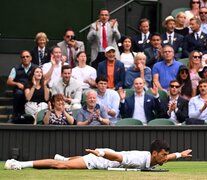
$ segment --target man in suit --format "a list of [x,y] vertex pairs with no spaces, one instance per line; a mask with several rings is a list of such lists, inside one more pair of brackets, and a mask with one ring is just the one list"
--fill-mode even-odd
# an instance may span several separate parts
[[163,45],[169,44],[170,45],[173,47],[175,53],[175,57],[176,59],[180,59],[182,55],[183,41],[184,37],[183,36],[179,34],[174,32],[175,28],[175,20],[172,16],[168,16],[163,23],[164,28],[165,26],[166,32],[162,34]]
[[37,34],[35,39],[36,45],[33,50],[32,48],[31,52],[32,59],[32,63],[37,65],[41,67],[42,67],[42,65],[50,61],[50,51],[48,47],[47,46],[48,39],[46,34],[44,32],[41,32],[37,33]]
[[64,36],[64,40],[60,42],[57,44],[60,48],[62,53],[62,55],[66,57],[66,61],[72,68],[76,66],[76,57],[77,53],[81,51],[85,51],[85,47],[83,42],[81,41],[77,41],[75,35],[75,33],[72,28],[69,28],[65,30]]
[[102,75],[107,77],[108,79],[108,88],[118,90],[119,88],[124,86],[125,74],[125,68],[123,63],[116,59],[115,54],[116,51],[114,47],[110,46],[109,46],[105,49],[105,53],[106,59],[98,64],[97,77]]
[[150,47],[149,47],[145,49],[144,48],[144,53],[146,56],[147,57],[146,62],[146,66],[150,67],[151,69],[155,63],[161,61],[163,59],[162,54],[162,38],[160,34],[158,33],[153,33],[150,38]]
[[139,33],[135,36],[133,38],[133,51],[136,52],[143,52],[146,48],[150,47],[150,39],[151,35],[149,30],[150,28],[150,21],[146,18],[144,18],[139,21],[139,27],[140,33]]
[[182,123],[188,118],[188,100],[187,100],[183,98],[179,95],[180,93],[180,84],[177,80],[173,80],[170,82],[169,89],[169,96],[167,100],[161,103],[163,103],[163,109],[164,107],[163,114],[164,112],[163,117],[168,118],[177,124]]
[[189,57],[189,55],[193,50],[197,50],[205,54],[207,53],[207,35],[200,30],[201,22],[199,18],[198,18],[195,17],[190,19],[190,26],[193,32],[193,33],[190,34],[185,36],[184,40],[184,44],[183,49],[184,49],[183,54],[184,57]]
[[126,117],[129,118],[133,118],[141,120],[144,124],[146,124],[151,120],[155,118],[155,113],[156,111],[159,115],[161,113],[161,109],[162,109],[160,100],[159,98],[158,89],[155,85],[151,90],[154,96],[145,93],[144,89],[145,83],[143,79],[139,77],[134,80],[134,87],[135,93],[132,95],[126,98],[126,92],[121,88],[119,89],[120,99],[121,100],[120,107],[120,111],[121,115]]
[[88,34],[87,37],[88,40],[91,45],[91,64],[96,70],[98,66],[98,63],[104,60],[105,60],[105,48],[108,46],[112,46],[115,48],[116,54],[116,58],[119,59],[120,59],[120,55],[118,49],[117,42],[121,37],[120,33],[118,29],[118,24],[116,19],[111,19],[109,22],[110,14],[109,16],[109,11],[106,9],[101,9],[99,13],[99,18],[96,22],[92,23]]

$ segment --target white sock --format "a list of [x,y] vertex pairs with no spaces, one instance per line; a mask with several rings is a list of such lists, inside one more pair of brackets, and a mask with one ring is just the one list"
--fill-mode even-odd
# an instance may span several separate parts
[[24,162],[20,162],[21,167],[24,168],[28,168],[33,167],[33,161],[26,161]]

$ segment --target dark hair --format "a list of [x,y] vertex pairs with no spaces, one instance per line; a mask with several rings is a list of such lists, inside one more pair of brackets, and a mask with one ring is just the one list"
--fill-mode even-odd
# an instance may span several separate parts
[[171,80],[169,85],[172,83],[177,82],[180,86],[180,82],[179,81],[175,79],[176,80]]
[[64,96],[61,94],[57,94],[53,95],[50,101],[51,103],[52,108],[54,108],[54,102],[58,100],[63,100],[64,102]]
[[82,53],[86,54],[86,52],[85,51],[81,51],[77,53],[76,58],[78,58]]
[[31,54],[29,50],[22,50],[20,53],[20,57],[22,57],[22,55],[24,52],[28,52],[30,55],[31,57]]
[[[176,78],[182,87],[181,90],[181,95],[185,95],[189,97],[192,97],[192,83],[190,77],[189,69],[184,65],[181,65],[179,68]],[[188,75],[186,80],[181,79],[180,72],[184,70],[187,71]]]
[[63,65],[61,69],[61,73],[63,73],[65,69],[72,69],[70,65]]
[[99,11],[99,16],[101,12],[102,11],[108,11],[108,12],[110,11],[106,8],[101,8]]
[[150,25],[150,20],[146,18],[142,18],[142,20],[141,18],[138,25],[139,25],[140,27],[143,22],[148,22]]
[[106,76],[102,75],[101,75],[97,77],[96,80],[96,84],[99,84],[97,83],[101,81],[108,82],[108,80]]
[[158,153],[163,149],[168,152],[170,151],[170,149],[169,144],[164,141],[158,140],[154,140],[151,144],[150,149],[151,155],[153,151],[157,151]]
[[199,81],[199,85],[205,83],[207,83],[207,79],[202,79]]
[[42,69],[38,66],[36,67],[34,67],[31,71],[28,81],[31,85],[32,87],[33,85],[33,78],[35,70],[39,68],[40,69],[42,73],[42,77],[40,81],[41,88],[42,87],[44,87],[43,83],[44,85],[43,78],[43,73]]
[[154,32],[150,37],[150,42],[154,36],[159,36],[162,41],[162,37],[160,33],[156,32]]
[[64,34],[64,35],[69,31],[70,31],[74,32],[75,35],[75,33],[73,29],[70,27],[69,27],[65,29]]
[[121,55],[124,51],[124,49],[123,44],[126,39],[129,39],[131,42],[131,46],[130,51],[133,57],[135,56],[132,50],[133,49],[132,45],[133,47],[133,41],[131,37],[129,36],[123,36],[121,39],[120,53]]
[[61,48],[59,46],[55,45],[51,47],[51,51],[49,52],[53,53],[54,49],[57,48]]
[[[189,4],[190,8],[191,10],[192,8],[192,4],[193,0],[190,0]],[[200,0],[199,1],[199,9],[201,5],[201,4]]]

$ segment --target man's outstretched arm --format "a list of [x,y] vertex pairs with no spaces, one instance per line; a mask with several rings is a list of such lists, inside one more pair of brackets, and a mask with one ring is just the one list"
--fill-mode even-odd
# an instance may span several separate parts
[[177,159],[182,157],[183,158],[192,157],[192,153],[191,155],[192,150],[190,149],[186,149],[188,150],[185,150],[179,153],[172,153],[168,155],[167,156],[167,161],[169,161]]
[[113,161],[117,161],[121,163],[123,161],[123,157],[122,154],[114,151],[105,150],[101,149],[91,150],[93,149],[85,149],[86,152],[91,153],[99,157],[102,157],[109,160]]

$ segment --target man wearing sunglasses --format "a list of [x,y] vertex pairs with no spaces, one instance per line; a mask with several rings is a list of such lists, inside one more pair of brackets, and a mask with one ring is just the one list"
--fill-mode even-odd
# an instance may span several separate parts
[[180,93],[180,83],[176,80],[172,80],[171,82],[170,80],[169,91],[169,95],[167,100],[163,102],[164,113],[163,117],[168,118],[174,122],[176,124],[183,123],[188,117],[188,101],[183,98],[179,95]]
[[7,85],[13,87],[13,114],[11,120],[11,122],[16,123],[18,123],[18,117],[20,117],[20,115],[24,114],[24,105],[26,101],[24,93],[24,86],[28,79],[33,68],[37,66],[31,63],[32,59],[32,57],[29,51],[25,50],[23,50],[20,54],[21,59],[21,63],[17,66],[12,68],[7,81]]
[[60,48],[62,53],[62,55],[66,57],[66,61],[72,68],[76,66],[76,55],[81,51],[85,51],[85,47],[83,42],[81,41],[76,40],[75,33],[72,28],[67,28],[65,31],[64,36],[64,40],[60,42],[57,44]]
[[207,34],[207,8],[206,7],[202,7],[201,9],[200,7],[199,15],[200,13],[201,25],[201,31]]

